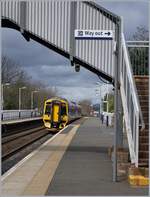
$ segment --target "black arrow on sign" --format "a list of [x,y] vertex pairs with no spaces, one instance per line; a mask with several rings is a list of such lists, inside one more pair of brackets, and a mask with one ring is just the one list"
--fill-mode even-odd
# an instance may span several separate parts
[[111,33],[109,32],[104,34],[107,35],[109,36]]

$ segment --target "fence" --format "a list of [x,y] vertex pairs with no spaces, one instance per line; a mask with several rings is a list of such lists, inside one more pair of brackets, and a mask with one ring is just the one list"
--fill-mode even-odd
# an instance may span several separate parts
[[149,56],[149,41],[127,41],[126,43],[127,45],[130,57],[131,64],[133,69],[133,74],[136,75],[148,75],[149,73],[149,58],[148,60]]
[[7,120],[14,120],[28,118],[36,117],[40,117],[42,115],[36,110],[19,110],[21,111],[17,110],[3,110],[1,113],[1,119],[2,121]]

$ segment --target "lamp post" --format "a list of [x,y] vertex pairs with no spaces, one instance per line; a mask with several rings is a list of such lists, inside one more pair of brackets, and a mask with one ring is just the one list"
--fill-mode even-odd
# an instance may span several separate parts
[[108,100],[102,102],[105,103],[106,103],[106,112],[108,112]]
[[5,86],[9,86],[11,84],[9,83],[4,83],[6,84],[2,84],[1,87],[1,94],[2,106],[1,107],[3,111],[4,103],[4,88]]
[[102,96],[101,91],[101,87],[103,84],[99,82],[96,82],[96,84],[99,89],[96,89],[97,92],[98,90],[100,97],[100,112],[99,112],[101,115],[101,110],[102,104],[101,106]]
[[99,116],[101,113],[101,91],[97,89],[95,89],[96,93],[96,96],[100,96],[99,111]]
[[24,86],[20,88],[19,89],[19,112],[21,109],[21,90],[26,89],[26,87]]
[[33,90],[35,91],[31,91],[31,109],[33,109],[34,104],[33,106],[34,102],[33,101],[34,93],[40,92],[37,90]]
[[106,84],[107,92],[107,113],[109,108],[108,107],[109,104],[108,99],[108,84]]
[[[106,112],[110,111],[109,110],[108,105],[109,104],[108,101],[108,84],[104,84],[99,82],[96,82],[97,85],[100,89],[100,98],[101,96],[101,87],[102,85],[106,85],[106,93],[107,91],[106,99],[107,100],[102,102],[105,103],[106,103]],[[102,99],[101,98],[101,100],[102,100]]]

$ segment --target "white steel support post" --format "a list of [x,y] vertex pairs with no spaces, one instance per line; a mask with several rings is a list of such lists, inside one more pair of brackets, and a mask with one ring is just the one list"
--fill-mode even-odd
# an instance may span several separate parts
[[38,93],[40,91],[36,90],[33,90],[35,91],[31,91],[31,110],[33,110],[34,106],[34,93]]
[[115,117],[114,132],[115,130],[114,137],[114,147],[113,168],[113,181],[116,182],[117,180],[117,159],[118,137],[117,138],[120,127],[119,129],[119,125],[120,118],[119,109],[119,91],[120,93],[119,87],[120,77],[119,79],[120,74],[120,70],[121,54],[121,19],[119,18],[116,25],[116,33],[115,38],[116,44],[115,61]]
[[33,97],[34,91],[32,91],[31,94],[31,111],[33,108],[33,101],[34,103],[33,99],[35,99]]
[[21,109],[21,88],[19,88],[19,112]]
[[20,114],[21,106],[21,98],[22,100],[21,95],[21,90],[26,89],[25,85],[24,87],[19,88],[19,112]]
[[102,103],[102,96],[101,89],[102,83],[101,85],[98,81],[97,84],[96,82],[97,86],[98,89],[96,89],[96,92],[98,90],[98,93],[99,93],[98,96],[100,96],[99,110],[99,116],[101,119],[101,115],[100,117],[102,110],[101,111]]
[[99,112],[100,114],[99,115],[101,119],[101,111],[102,113],[101,106],[101,96],[102,98],[101,93],[101,84],[100,87],[100,108]]

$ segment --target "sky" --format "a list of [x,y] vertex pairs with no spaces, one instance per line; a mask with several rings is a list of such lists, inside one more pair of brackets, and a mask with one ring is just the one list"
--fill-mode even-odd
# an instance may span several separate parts
[[[37,80],[42,82],[48,87],[55,87],[58,91],[59,96],[63,96],[70,100],[78,101],[84,99],[90,99],[94,103],[99,101],[99,95],[96,96],[95,90],[96,88],[96,82],[99,81],[98,77],[94,74],[83,68],[81,68],[80,72],[76,73],[73,67],[72,68],[68,60],[49,49],[33,41],[28,42],[22,37],[20,33],[14,30],[3,28],[2,31],[2,53],[10,57],[21,64],[26,72],[31,76],[33,80]],[[136,30],[136,26],[142,25],[148,28],[148,3],[144,1],[143,2],[129,1],[108,2],[96,1],[102,6],[118,15],[123,17],[124,23],[124,31],[126,39],[132,39],[132,36]],[[102,86],[101,94],[103,97],[107,90],[106,85]],[[112,86],[107,89],[111,90]]]

